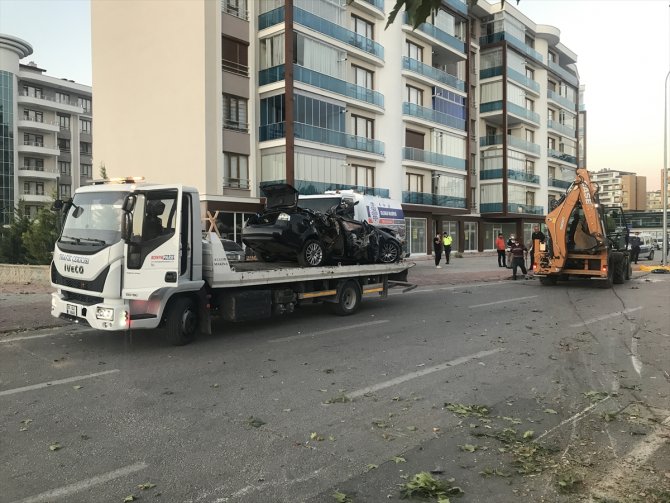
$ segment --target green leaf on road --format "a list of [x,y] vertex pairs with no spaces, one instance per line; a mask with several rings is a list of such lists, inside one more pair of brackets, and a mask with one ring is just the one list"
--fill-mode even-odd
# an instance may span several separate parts
[[373,470],[378,468],[378,465],[374,464],[368,464],[367,463],[365,472]]
[[403,457],[397,456],[391,459],[397,464],[401,463],[405,463],[406,461],[407,460]]
[[475,452],[478,448],[478,446],[470,444],[465,444],[463,445],[459,445],[459,447],[462,451],[469,452]]
[[544,412],[548,414],[557,414],[557,412],[553,409],[549,408],[545,408],[547,409],[544,409]]
[[336,490],[334,494],[333,492],[333,497],[337,503],[352,503],[352,498],[347,495],[346,494]]
[[448,499],[448,495],[460,495],[464,493],[460,487],[453,485],[454,479],[443,480],[437,479],[428,472],[421,472],[416,474],[406,483],[400,485],[401,497],[409,499],[415,497],[427,499],[432,498],[436,498],[440,500]]
[[263,420],[250,416],[247,420],[247,424],[255,428],[258,428],[266,424]]
[[127,496],[123,499],[123,503],[132,502],[137,500],[137,498],[133,495],[132,494]]
[[150,483],[144,483],[137,486],[139,489],[144,490],[150,489],[156,487],[156,484]]
[[76,385],[74,386],[73,387],[74,390],[78,390],[84,387],[80,385]]
[[605,399],[610,395],[606,392],[600,392],[592,390],[590,391],[581,393],[586,397],[593,403],[596,403]]
[[62,448],[62,447],[57,441],[49,446],[50,451],[56,451]]
[[488,407],[481,405],[465,405],[458,403],[452,403],[446,402],[444,405],[446,409],[456,414],[463,416],[469,416],[484,417],[489,415],[490,411]]
[[310,435],[310,439],[312,440],[319,441],[323,441],[324,439],[324,437],[315,432],[312,432]]
[[530,439],[534,437],[534,432],[533,430],[529,430],[525,432],[524,431],[523,438],[526,439]]

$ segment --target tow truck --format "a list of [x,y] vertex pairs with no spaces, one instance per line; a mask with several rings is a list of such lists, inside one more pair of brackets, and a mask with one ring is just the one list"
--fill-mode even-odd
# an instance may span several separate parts
[[535,274],[543,285],[554,285],[559,281],[567,280],[571,277],[589,278],[600,281],[600,286],[608,288],[615,284],[621,284],[632,277],[632,269],[628,247],[629,237],[629,228],[622,208],[618,206],[603,206],[599,199],[599,185],[591,180],[588,171],[584,168],[578,168],[574,180],[546,217],[545,221],[548,235],[544,243],[536,239],[533,244],[534,254],[532,258]]
[[318,301],[330,304],[336,315],[351,315],[357,311],[364,295],[387,297],[389,288],[397,286],[413,287],[407,281],[407,272],[413,263],[339,265],[319,267],[301,267],[291,263],[229,262],[219,237],[213,232],[203,232],[200,197],[197,189],[177,184],[154,184],[135,178],[124,178],[80,187],[68,202],[57,201],[54,207],[63,213],[62,231],[56,243],[50,271],[52,288],[51,312],[54,317],[108,331],[163,328],[169,342],[178,346],[191,342],[198,332],[211,333],[211,323],[214,316],[230,321],[255,320],[293,311],[299,305]]

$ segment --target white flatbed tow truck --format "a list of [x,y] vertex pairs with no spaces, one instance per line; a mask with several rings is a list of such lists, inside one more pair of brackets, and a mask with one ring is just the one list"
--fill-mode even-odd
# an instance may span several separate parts
[[169,341],[177,346],[190,342],[199,331],[210,333],[212,316],[218,316],[229,321],[255,320],[293,311],[297,305],[318,301],[329,303],[338,316],[356,313],[364,294],[386,297],[391,286],[413,287],[407,281],[407,272],[413,263],[340,265],[317,267],[301,267],[292,263],[229,262],[219,237],[214,233],[203,234],[199,195],[196,189],[177,184],[154,184],[125,179],[78,188],[71,201],[63,203],[63,230],[55,246],[51,268],[52,300],[51,313],[58,318],[88,325],[96,329],[114,331],[163,328]]

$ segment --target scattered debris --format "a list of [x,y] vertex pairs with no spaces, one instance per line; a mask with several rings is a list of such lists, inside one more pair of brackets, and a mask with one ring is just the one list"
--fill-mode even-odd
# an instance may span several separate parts
[[343,493],[338,490],[337,490],[333,493],[333,497],[337,503],[351,503],[353,502],[352,498],[344,493]]
[[448,502],[448,496],[453,495],[461,495],[465,492],[459,487],[454,485],[454,479],[442,480],[437,479],[427,472],[420,472],[412,477],[409,481],[404,484],[400,484],[401,498],[411,498],[416,497],[428,499],[429,498],[436,498],[440,501]]
[[247,424],[252,427],[257,428],[258,428],[266,424],[267,423],[262,420],[251,416],[247,419]]
[[470,416],[481,417],[485,417],[490,414],[490,410],[488,407],[481,405],[462,405],[464,404],[445,402],[444,407],[448,410],[463,417]]

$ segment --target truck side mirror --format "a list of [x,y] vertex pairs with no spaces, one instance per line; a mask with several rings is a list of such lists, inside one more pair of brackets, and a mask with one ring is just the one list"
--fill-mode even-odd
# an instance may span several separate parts
[[132,213],[128,212],[124,212],[122,219],[122,237],[126,242],[130,242],[132,235],[132,228],[133,226]]
[[136,196],[132,194],[129,194],[125,196],[122,207],[123,211],[127,213],[132,212],[134,208],[136,201]]

